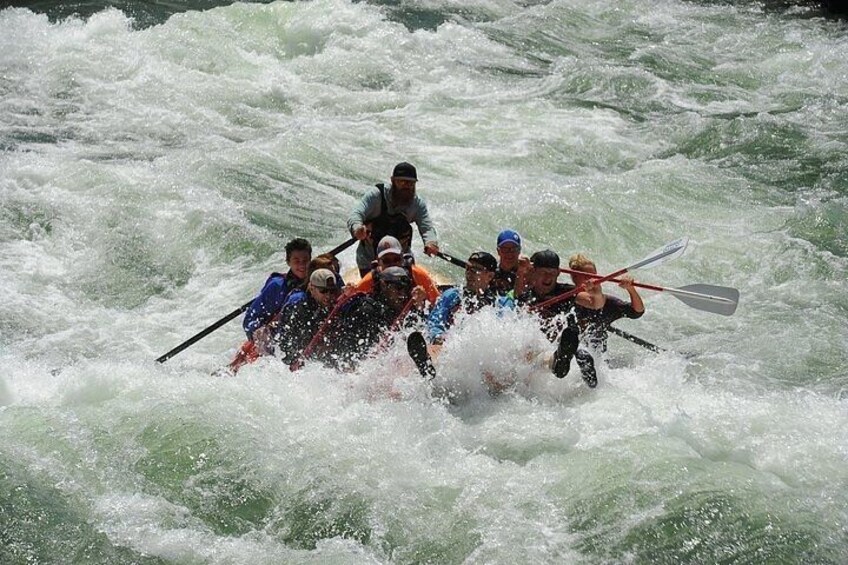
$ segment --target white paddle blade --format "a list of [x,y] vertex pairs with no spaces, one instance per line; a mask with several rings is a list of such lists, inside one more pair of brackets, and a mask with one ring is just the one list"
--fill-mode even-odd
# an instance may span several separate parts
[[733,315],[737,309],[740,292],[735,288],[704,284],[694,284],[675,289],[667,289],[668,292],[689,306],[701,310],[725,316]]
[[641,268],[651,268],[659,265],[667,261],[681,256],[684,252],[688,244],[689,238],[684,236],[656,250],[639,262],[632,266],[626,270],[630,271]]

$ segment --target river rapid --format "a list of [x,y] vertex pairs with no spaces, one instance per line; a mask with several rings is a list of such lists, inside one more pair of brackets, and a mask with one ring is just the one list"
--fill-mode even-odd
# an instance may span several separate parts
[[[151,3],[143,13],[100,6],[81,16],[58,12],[60,3],[0,10],[0,513],[0,563],[845,563],[848,559],[848,110],[848,27],[799,8],[766,11],[756,3],[667,0],[444,1],[358,2],[318,0],[259,4]],[[419,378],[399,343],[347,375],[311,363],[297,373],[266,357],[230,379],[209,376],[230,359],[244,335],[234,321],[162,365],[154,359],[251,298],[271,271],[284,269],[283,245],[299,235],[323,252],[348,238],[344,218],[363,192],[404,159],[414,163],[444,251],[460,257],[494,247],[496,232],[509,226],[522,233],[525,251],[585,252],[605,273],[632,263],[676,237],[690,236],[687,254],[636,277],[669,287],[706,282],[740,289],[739,310],[730,318],[699,311],[670,296],[644,291],[647,314],[620,327],[668,350],[658,355],[614,336],[595,390],[526,365],[525,353],[546,346],[531,319],[487,312],[461,322],[447,344],[434,389]],[[448,280],[462,281],[460,269],[424,255],[417,240],[418,262]],[[481,382],[486,371],[510,385],[495,396]],[[340,256],[344,269],[355,264],[351,249]]]

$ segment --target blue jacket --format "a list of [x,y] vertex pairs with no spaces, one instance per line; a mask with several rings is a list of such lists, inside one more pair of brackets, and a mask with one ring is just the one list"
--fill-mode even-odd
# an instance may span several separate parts
[[464,306],[468,312],[473,312],[484,306],[493,304],[497,299],[499,308],[501,302],[492,291],[481,295],[472,295],[463,288],[452,287],[444,291],[440,296],[427,319],[427,328],[431,343],[444,338],[444,333],[454,324],[454,316],[457,310]]
[[438,339],[443,339],[444,334],[453,323],[454,314],[461,305],[461,296],[459,290],[455,288],[450,288],[442,293],[429,315],[427,321],[427,325],[430,341],[432,342]]
[[284,305],[286,300],[292,291],[302,286],[303,282],[290,271],[284,275],[276,272],[271,274],[260,292],[246,312],[243,322],[243,327],[248,339],[252,341],[254,331],[271,321],[273,317],[279,313]]

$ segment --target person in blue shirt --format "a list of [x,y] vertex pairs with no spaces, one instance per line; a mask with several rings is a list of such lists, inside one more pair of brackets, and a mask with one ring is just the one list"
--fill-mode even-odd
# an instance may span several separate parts
[[347,222],[351,235],[360,241],[356,255],[357,265],[362,277],[372,269],[372,263],[376,258],[376,247],[382,238],[388,235],[395,237],[401,242],[403,252],[410,252],[412,239],[412,223],[416,223],[423,240],[425,254],[433,255],[439,251],[436,230],[430,218],[425,201],[416,194],[417,174],[416,168],[408,162],[402,162],[395,165],[391,178],[391,183],[388,188],[381,183],[364,194],[361,200],[352,211]]
[[273,349],[273,336],[276,319],[291,292],[304,286],[308,273],[312,250],[310,243],[302,238],[296,238],[285,244],[286,260],[290,270],[284,274],[275,272],[270,275],[260,292],[246,312],[243,322],[243,328],[249,341],[254,342],[261,354],[269,354]]
[[475,252],[467,259],[465,273],[465,285],[459,288],[453,287],[443,292],[430,314],[427,321],[427,327],[431,344],[441,345],[444,341],[446,331],[453,325],[455,313],[461,309],[470,314],[475,312],[485,306],[495,304],[496,294],[491,286],[497,267],[497,262],[491,254],[484,252]]
[[432,379],[436,374],[432,362],[439,354],[448,329],[453,325],[456,313],[462,310],[468,314],[472,314],[484,307],[495,303],[497,295],[492,285],[497,267],[497,261],[491,254],[484,252],[475,252],[467,259],[465,274],[465,286],[460,288],[451,288],[443,292],[427,319],[427,328],[430,342],[429,346],[420,332],[414,332],[407,338],[407,348],[409,353],[422,375]]

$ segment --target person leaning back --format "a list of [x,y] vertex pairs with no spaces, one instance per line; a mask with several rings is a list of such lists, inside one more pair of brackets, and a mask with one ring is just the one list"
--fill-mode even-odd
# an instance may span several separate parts
[[439,251],[436,230],[429,216],[426,204],[422,198],[416,194],[417,172],[414,166],[406,162],[401,162],[394,167],[389,188],[381,183],[367,192],[353,210],[348,219],[348,227],[352,236],[359,240],[356,258],[361,277],[369,272],[375,259],[377,242],[389,234],[401,242],[404,252],[410,251],[412,239],[412,223],[416,224],[424,242],[424,252],[431,256]]

